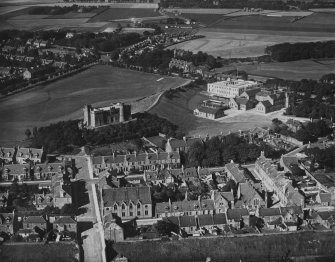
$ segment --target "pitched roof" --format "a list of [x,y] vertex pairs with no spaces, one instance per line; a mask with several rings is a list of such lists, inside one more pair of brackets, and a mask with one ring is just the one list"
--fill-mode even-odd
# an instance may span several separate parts
[[0,157],[8,157],[8,153],[9,153],[9,157],[13,157],[15,152],[15,148],[6,148],[0,147]]
[[303,214],[303,210],[301,206],[291,206],[287,207],[280,207],[281,213],[284,217],[287,213],[291,212],[290,213],[297,215],[299,215]]
[[214,210],[214,201],[210,199],[205,199],[200,201],[196,200],[187,201],[189,200],[171,202],[171,206],[169,202],[156,203],[156,211],[157,213],[174,212],[186,212],[191,211],[210,210]]
[[57,218],[54,222],[54,224],[76,224],[77,222],[70,216],[64,216]]
[[210,114],[215,114],[225,109],[221,108],[213,108],[201,106],[198,107],[194,110],[199,110],[197,111],[202,112]]
[[237,104],[245,105],[251,102],[250,101],[250,100],[246,98],[239,97],[235,97],[237,98],[234,98]]
[[230,191],[228,192],[219,192],[221,196],[227,200],[228,201],[234,201],[234,196],[232,192]]
[[27,157],[25,156],[34,157],[42,157],[43,151],[43,149],[31,148],[27,148],[19,147],[17,151],[17,157],[21,157],[21,155],[22,153],[22,156]]
[[254,89],[245,90],[241,95],[242,97],[245,92],[248,96],[255,96],[260,90],[260,88],[256,88]]
[[119,204],[123,202],[127,203],[131,201],[135,204],[139,202],[143,204],[150,204],[152,203],[151,198],[151,192],[150,187],[144,186],[142,187],[131,187],[115,188],[103,189],[103,196],[104,206],[108,207],[112,206],[116,203],[117,204]]
[[241,208],[236,209],[228,209],[227,212],[227,217],[229,220],[233,220],[238,221],[244,216],[248,216],[249,214],[248,210],[243,208]]
[[214,214],[213,217],[214,225],[218,225],[227,224],[226,214],[224,213],[220,213],[218,214]]
[[203,215],[198,215],[198,217],[199,227],[203,226],[214,225],[213,216],[210,214],[207,214]]
[[236,181],[238,183],[243,182],[245,181],[244,170],[242,170],[240,169],[238,164],[233,163],[229,163],[225,165],[225,169],[231,174]]
[[327,203],[331,202],[331,194],[329,193],[320,193],[319,196],[320,194],[320,199],[322,203],[328,202]]
[[152,145],[160,148],[164,149],[164,146],[167,140],[165,137],[159,136],[152,136],[154,137],[143,138],[147,141]]
[[248,182],[246,183],[241,183],[239,184],[241,196],[241,200],[244,202],[248,201],[256,197],[263,199],[259,192],[257,192]]
[[174,224],[175,225],[179,226],[179,217],[172,216],[170,217],[163,217],[163,221]]
[[65,166],[65,162],[60,162],[62,163],[53,163],[35,164],[34,166],[34,170],[35,174],[37,172],[45,173],[50,172],[60,172],[65,169],[66,165]]
[[9,225],[14,223],[14,214],[12,213],[0,213],[0,224],[4,224]]
[[281,212],[279,208],[262,208],[260,209],[259,210],[259,216],[263,217],[270,216],[280,216],[281,214]]
[[4,165],[3,167],[3,171],[12,174],[23,174],[30,171],[28,170],[32,169],[31,168],[29,164],[11,164],[7,165]]
[[22,222],[25,223],[37,223],[41,224],[42,223],[46,223],[46,220],[41,216],[29,216]]
[[267,108],[272,107],[272,104],[267,100],[263,101],[258,102],[262,104]]
[[197,226],[196,220],[195,216],[180,216],[179,219],[179,223],[180,227],[184,227]]
[[183,177],[198,177],[197,171],[195,167],[189,167],[191,168],[186,168],[184,171]]

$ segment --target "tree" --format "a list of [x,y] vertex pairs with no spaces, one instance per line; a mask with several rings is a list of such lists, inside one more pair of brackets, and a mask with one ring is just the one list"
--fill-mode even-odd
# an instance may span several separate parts
[[166,236],[166,235],[170,236],[172,231],[176,233],[178,232],[178,226],[169,222],[161,221],[157,221],[157,222],[154,226],[158,232],[161,236]]
[[27,139],[29,139],[31,135],[31,133],[30,129],[26,129],[25,132],[25,136],[26,134]]
[[60,213],[63,214],[72,215],[76,214],[77,210],[77,208],[72,204],[66,204],[61,208]]
[[197,141],[198,142],[196,142],[190,146],[190,148],[188,152],[188,164],[191,166],[201,166],[205,155],[204,146],[202,143]]

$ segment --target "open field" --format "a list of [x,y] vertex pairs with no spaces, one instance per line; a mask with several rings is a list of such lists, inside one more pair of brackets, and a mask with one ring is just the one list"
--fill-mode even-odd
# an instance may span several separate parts
[[220,56],[224,58],[235,57],[251,57],[263,55],[264,51],[267,46],[285,42],[299,42],[322,41],[335,40],[335,33],[331,34],[327,34],[319,32],[293,32],[277,31],[273,32],[269,31],[240,29],[241,30],[225,30],[210,28],[199,29],[198,34],[206,37],[177,44],[169,47],[171,49],[178,48],[188,50],[194,52],[203,51],[201,52],[206,52],[214,56]]
[[200,93],[201,89],[187,89],[187,90],[176,92],[171,100],[164,95],[155,107],[153,107],[149,112],[165,118],[178,125],[181,131],[185,132],[189,135],[196,136],[200,135],[203,137],[209,134],[210,136],[220,134],[220,133],[227,134],[230,132],[236,132],[239,130],[245,130],[259,126],[269,126],[271,123],[272,117],[249,112],[241,114],[228,118],[215,121],[196,117],[193,115],[193,111],[199,103],[208,98]]
[[[262,64],[242,65],[237,65],[238,69],[246,71],[250,75],[257,75],[278,78],[293,80],[310,79],[319,80],[321,77],[323,75],[335,72],[335,60],[299,60],[301,61],[282,62],[278,62]],[[231,68],[227,67],[222,68],[222,70],[236,69],[236,66],[231,66]]]
[[159,13],[154,11],[154,9],[147,9],[143,8],[143,9],[138,8],[134,9],[128,8],[110,8],[105,11],[92,18],[89,22],[99,22],[116,20],[123,19],[135,18],[156,17],[161,15]]
[[79,247],[74,243],[57,243],[52,244],[36,243],[17,243],[13,245],[9,244],[5,244],[0,246],[0,261],[5,262],[15,261],[26,262],[32,261],[39,262],[49,261],[52,262],[57,262],[61,261],[66,262],[72,262],[79,261]]
[[326,262],[333,262],[335,255],[335,247],[333,243],[335,236],[334,232],[330,231],[312,232],[314,231],[303,232],[284,232],[266,235],[260,234],[233,236],[219,236],[196,238],[198,237],[168,241],[154,240],[156,241],[147,241],[119,242],[113,245],[114,249],[125,256],[130,260],[136,262],[172,262],[176,261],[193,262],[200,262],[206,261],[206,257],[210,257],[214,261],[221,261],[237,262],[241,261],[256,262],[283,261]]
[[75,75],[44,86],[37,87],[33,89],[5,98],[0,101],[0,126],[2,127],[0,133],[1,141],[15,141],[24,138],[24,129],[36,126],[43,126],[53,122],[64,120],[82,118],[82,108],[86,103],[103,105],[122,100],[134,100],[160,92],[180,85],[186,82],[185,79],[170,77],[165,77],[160,81],[155,81],[162,77],[162,76],[99,65]]

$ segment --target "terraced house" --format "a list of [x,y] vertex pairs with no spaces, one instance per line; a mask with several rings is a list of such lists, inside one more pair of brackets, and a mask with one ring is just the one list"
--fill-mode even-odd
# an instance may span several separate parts
[[34,174],[34,179],[37,180],[51,180],[52,176],[56,175],[62,177],[63,177],[63,175],[67,174],[67,168],[65,162],[60,162],[62,163],[51,163],[37,164],[35,165],[33,170]]
[[17,179],[19,181],[31,180],[32,179],[31,174],[31,166],[28,164],[13,164],[9,165],[6,165],[2,167],[1,174],[1,182],[6,182],[13,181]]
[[179,152],[172,152],[170,153],[157,151],[154,153],[147,153],[149,152],[139,154],[135,153],[131,154],[121,155],[104,156],[94,157],[92,161],[95,174],[99,174],[101,172],[105,170],[116,170],[119,172],[139,171],[150,170],[154,170],[168,168],[178,168],[180,164],[180,157]]
[[152,207],[151,192],[150,187],[144,186],[142,187],[132,187],[114,188],[110,188],[102,189],[102,198],[101,196],[102,203],[101,203],[104,215],[111,213],[117,215],[123,220],[128,220],[136,218],[152,218]]

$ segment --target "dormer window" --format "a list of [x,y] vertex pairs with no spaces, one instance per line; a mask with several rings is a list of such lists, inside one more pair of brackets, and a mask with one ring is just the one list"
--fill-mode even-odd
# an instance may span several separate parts
[[125,208],[125,204],[122,204],[122,210],[125,210],[126,206]]
[[165,206],[165,210],[169,210],[169,206]]
[[114,211],[117,211],[118,209],[118,207],[115,203],[114,207]]
[[174,209],[177,210],[178,210],[178,206],[174,206]]
[[133,210],[131,209],[133,209],[133,204],[131,202],[129,205],[129,209]]
[[139,202],[137,205],[138,210],[139,209],[141,208],[141,204]]

